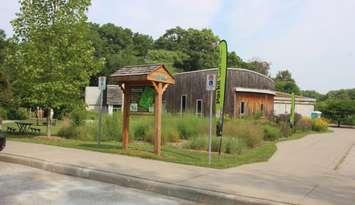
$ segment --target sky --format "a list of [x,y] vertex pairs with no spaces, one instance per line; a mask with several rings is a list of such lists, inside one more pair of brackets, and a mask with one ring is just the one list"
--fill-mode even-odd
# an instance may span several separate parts
[[[280,70],[289,69],[301,89],[314,90],[324,93],[330,90],[345,88],[355,88],[355,0],[229,0],[93,0],[88,13],[89,20],[98,23],[113,23],[120,26],[131,28],[133,31],[148,34],[156,38],[163,34],[167,29],[177,26],[185,28],[210,28],[222,39],[227,40],[230,51],[234,51],[245,60],[257,58],[271,62],[271,73],[273,77]],[[0,29],[5,30],[8,36],[12,35],[12,29],[9,21],[14,18],[19,9],[19,5],[16,0],[1,0],[0,9]]]

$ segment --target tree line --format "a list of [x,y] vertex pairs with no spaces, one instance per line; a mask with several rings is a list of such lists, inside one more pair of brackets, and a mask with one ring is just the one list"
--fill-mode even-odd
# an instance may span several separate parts
[[[12,37],[6,38],[4,31],[0,29],[0,107],[34,107],[39,106],[46,109],[54,109],[59,113],[67,112],[82,104],[84,87],[90,84],[97,85],[97,77],[104,75],[108,76],[122,66],[140,64],[161,63],[166,64],[172,73],[217,67],[219,54],[216,44],[220,39],[211,29],[200,29],[175,27],[167,30],[164,34],[156,39],[149,35],[135,32],[128,28],[124,28],[110,23],[100,25],[88,21],[86,14],[91,0],[53,1],[44,0],[32,1],[20,0],[20,10],[16,15],[15,19],[11,21],[14,33]],[[270,76],[269,70],[271,63],[256,58],[248,61],[243,60],[234,50],[228,53],[228,66],[249,69]],[[314,93],[301,91],[287,69],[278,73],[274,79],[276,89],[284,92],[309,95]]]

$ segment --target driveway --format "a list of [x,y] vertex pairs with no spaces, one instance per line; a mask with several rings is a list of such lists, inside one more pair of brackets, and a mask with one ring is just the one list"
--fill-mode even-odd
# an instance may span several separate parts
[[333,129],[332,133],[310,135],[302,139],[282,142],[277,144],[278,150],[268,162],[252,164],[234,168],[227,169],[220,174],[215,175],[209,174],[190,181],[190,185],[194,184],[209,180],[208,187],[212,189],[214,187],[237,191],[240,195],[248,195],[252,197],[267,199],[286,202],[293,204],[299,204],[316,205],[320,204],[349,205],[355,205],[355,129]]

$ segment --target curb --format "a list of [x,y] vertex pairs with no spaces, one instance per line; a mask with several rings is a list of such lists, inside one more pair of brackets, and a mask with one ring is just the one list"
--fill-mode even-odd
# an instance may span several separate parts
[[40,169],[60,174],[68,175],[102,182],[119,185],[120,186],[133,188],[141,190],[153,192],[173,197],[175,197],[203,204],[218,205],[222,204],[227,205],[278,205],[285,204],[292,205],[293,203],[263,199],[259,198],[239,195],[202,189],[170,183],[151,180],[123,174],[73,165],[69,164],[55,163],[34,158],[11,154],[1,153],[0,156],[0,161],[18,164]]

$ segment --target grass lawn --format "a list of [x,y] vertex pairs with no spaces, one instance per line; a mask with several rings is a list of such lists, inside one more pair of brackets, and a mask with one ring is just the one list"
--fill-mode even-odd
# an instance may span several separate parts
[[[270,141],[263,142],[260,146],[252,149],[244,149],[241,154],[229,154],[223,153],[220,155],[214,152],[212,154],[212,164],[208,166],[208,153],[205,151],[201,151],[188,149],[172,144],[167,144],[162,147],[161,156],[156,156],[153,152],[153,145],[149,143],[138,141],[131,142],[127,151],[123,150],[120,142],[110,141],[104,141],[98,146],[95,141],[87,141],[61,138],[57,137],[49,138],[45,137],[27,136],[13,135],[8,137],[9,140],[43,144],[94,151],[116,154],[121,154],[146,158],[172,162],[177,163],[199,166],[217,168],[221,169],[225,168],[234,167],[245,164],[266,161],[273,155],[277,148],[276,145],[277,141],[274,142]],[[306,132],[298,132],[287,138],[280,139],[279,141],[300,139],[306,135],[318,133],[320,132],[308,131]],[[58,121],[56,126],[51,130],[54,136],[57,132],[62,123],[61,121]],[[41,126],[42,135],[44,135],[47,127]],[[16,125],[12,124],[8,124],[4,127],[6,130],[6,126],[10,126],[15,127]]]
[[34,143],[44,144],[64,147],[81,149],[116,154],[122,154],[139,157],[160,160],[184,164],[216,168],[225,168],[238,166],[244,164],[266,161],[271,157],[276,150],[276,145],[272,142],[267,142],[256,148],[252,149],[246,150],[241,154],[228,154],[222,153],[219,157],[218,153],[212,153],[212,163],[210,167],[208,164],[208,156],[207,152],[179,148],[173,145],[166,145],[162,146],[161,156],[156,156],[153,152],[153,145],[142,142],[136,142],[130,143],[128,151],[124,151],[122,148],[121,143],[115,142],[102,142],[99,146],[93,141],[85,141],[55,138],[49,139],[45,137],[12,136],[8,136],[9,140]]

